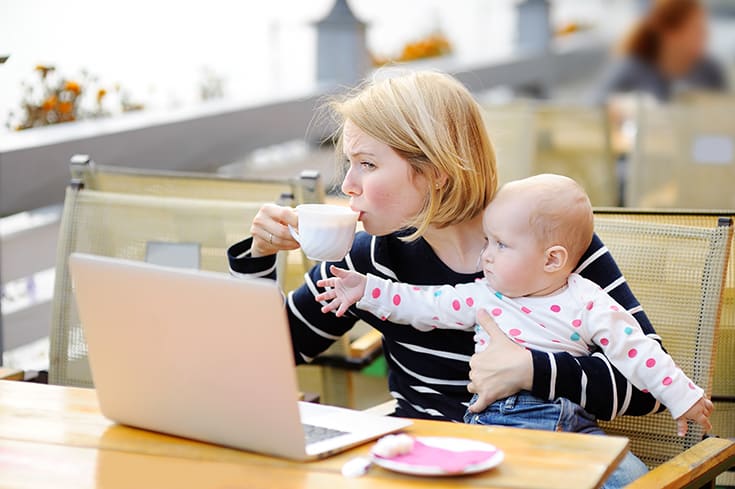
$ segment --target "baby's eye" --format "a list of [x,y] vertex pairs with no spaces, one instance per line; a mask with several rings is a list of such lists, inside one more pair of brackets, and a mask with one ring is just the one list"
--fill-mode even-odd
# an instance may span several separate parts
[[497,247],[500,249],[505,249],[507,247],[506,244],[501,241],[497,241]]

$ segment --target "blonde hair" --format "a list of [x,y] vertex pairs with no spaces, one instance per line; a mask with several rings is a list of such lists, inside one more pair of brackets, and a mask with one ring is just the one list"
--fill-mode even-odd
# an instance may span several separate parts
[[524,202],[529,212],[529,226],[541,247],[545,249],[556,245],[563,246],[567,251],[568,256],[567,267],[575,268],[592,241],[594,230],[593,210],[589,199],[583,188],[574,180],[565,176],[549,174],[542,174],[508,183],[502,187],[498,193],[498,198],[504,198],[510,194],[516,196]]
[[430,186],[423,207],[415,217],[404,224],[404,228],[415,228],[414,232],[402,239],[412,241],[422,236],[430,225],[440,228],[470,220],[478,215],[492,199],[497,187],[495,155],[477,103],[461,83],[449,75],[436,72],[420,71],[378,81],[372,80],[362,85],[356,93],[330,102],[329,106],[339,125],[335,137],[338,153],[342,152],[342,134],[345,121],[349,120],[362,131],[387,145],[408,162],[415,173],[424,176]]

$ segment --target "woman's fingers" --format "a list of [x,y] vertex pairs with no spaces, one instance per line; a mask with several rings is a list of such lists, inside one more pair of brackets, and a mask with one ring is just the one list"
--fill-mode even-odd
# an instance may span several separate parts
[[478,395],[477,401],[468,408],[473,412],[480,412],[497,399],[503,398],[523,390],[530,390],[533,378],[533,365],[530,352],[509,339],[497,326],[489,314],[483,309],[478,309],[477,321],[490,337],[487,347],[484,351],[474,354],[470,361],[470,383],[467,387],[469,391]]
[[261,208],[253,220],[250,230],[253,240],[253,245],[251,250],[253,257],[271,255],[281,250],[287,250],[296,249],[300,246],[297,241],[293,239],[287,225],[297,226],[297,217],[293,209],[289,207],[278,206],[273,204],[265,204]]

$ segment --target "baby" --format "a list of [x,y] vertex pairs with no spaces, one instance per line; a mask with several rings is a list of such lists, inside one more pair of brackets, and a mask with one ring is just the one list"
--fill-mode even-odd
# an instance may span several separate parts
[[[565,351],[577,356],[586,356],[597,346],[624,376],[639,389],[646,390],[667,407],[678,422],[680,436],[686,432],[686,420],[692,420],[710,430],[711,403],[704,398],[702,389],[692,383],[656,341],[646,336],[634,318],[596,284],[572,272],[593,238],[593,215],[590,201],[582,188],[570,178],[556,175],[538,175],[504,185],[484,212],[483,225],[487,242],[481,256],[485,279],[457,286],[417,287],[333,267],[334,277],[316,282],[319,287],[332,287],[315,298],[319,301],[331,301],[322,308],[323,312],[335,311],[339,317],[352,305],[395,323],[409,324],[423,332],[438,328],[475,330],[475,351],[483,351],[489,340],[487,333],[475,321],[477,308],[486,308],[502,331],[513,340],[527,347],[552,353]],[[482,414],[466,413],[465,421],[477,424],[507,424],[507,414],[519,413],[526,418],[514,426],[571,431],[586,431],[592,417],[579,406],[565,399],[546,401],[524,392],[492,404]],[[517,403],[526,404],[528,409],[516,410]]]

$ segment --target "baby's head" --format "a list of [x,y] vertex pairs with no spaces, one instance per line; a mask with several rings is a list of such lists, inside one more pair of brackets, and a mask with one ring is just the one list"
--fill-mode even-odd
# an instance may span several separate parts
[[551,174],[543,174],[511,182],[502,187],[485,211],[483,218],[483,225],[488,242],[482,256],[484,274],[493,288],[510,297],[547,294],[563,285],[590,244],[593,234],[593,214],[589,199],[582,187],[570,178]]

